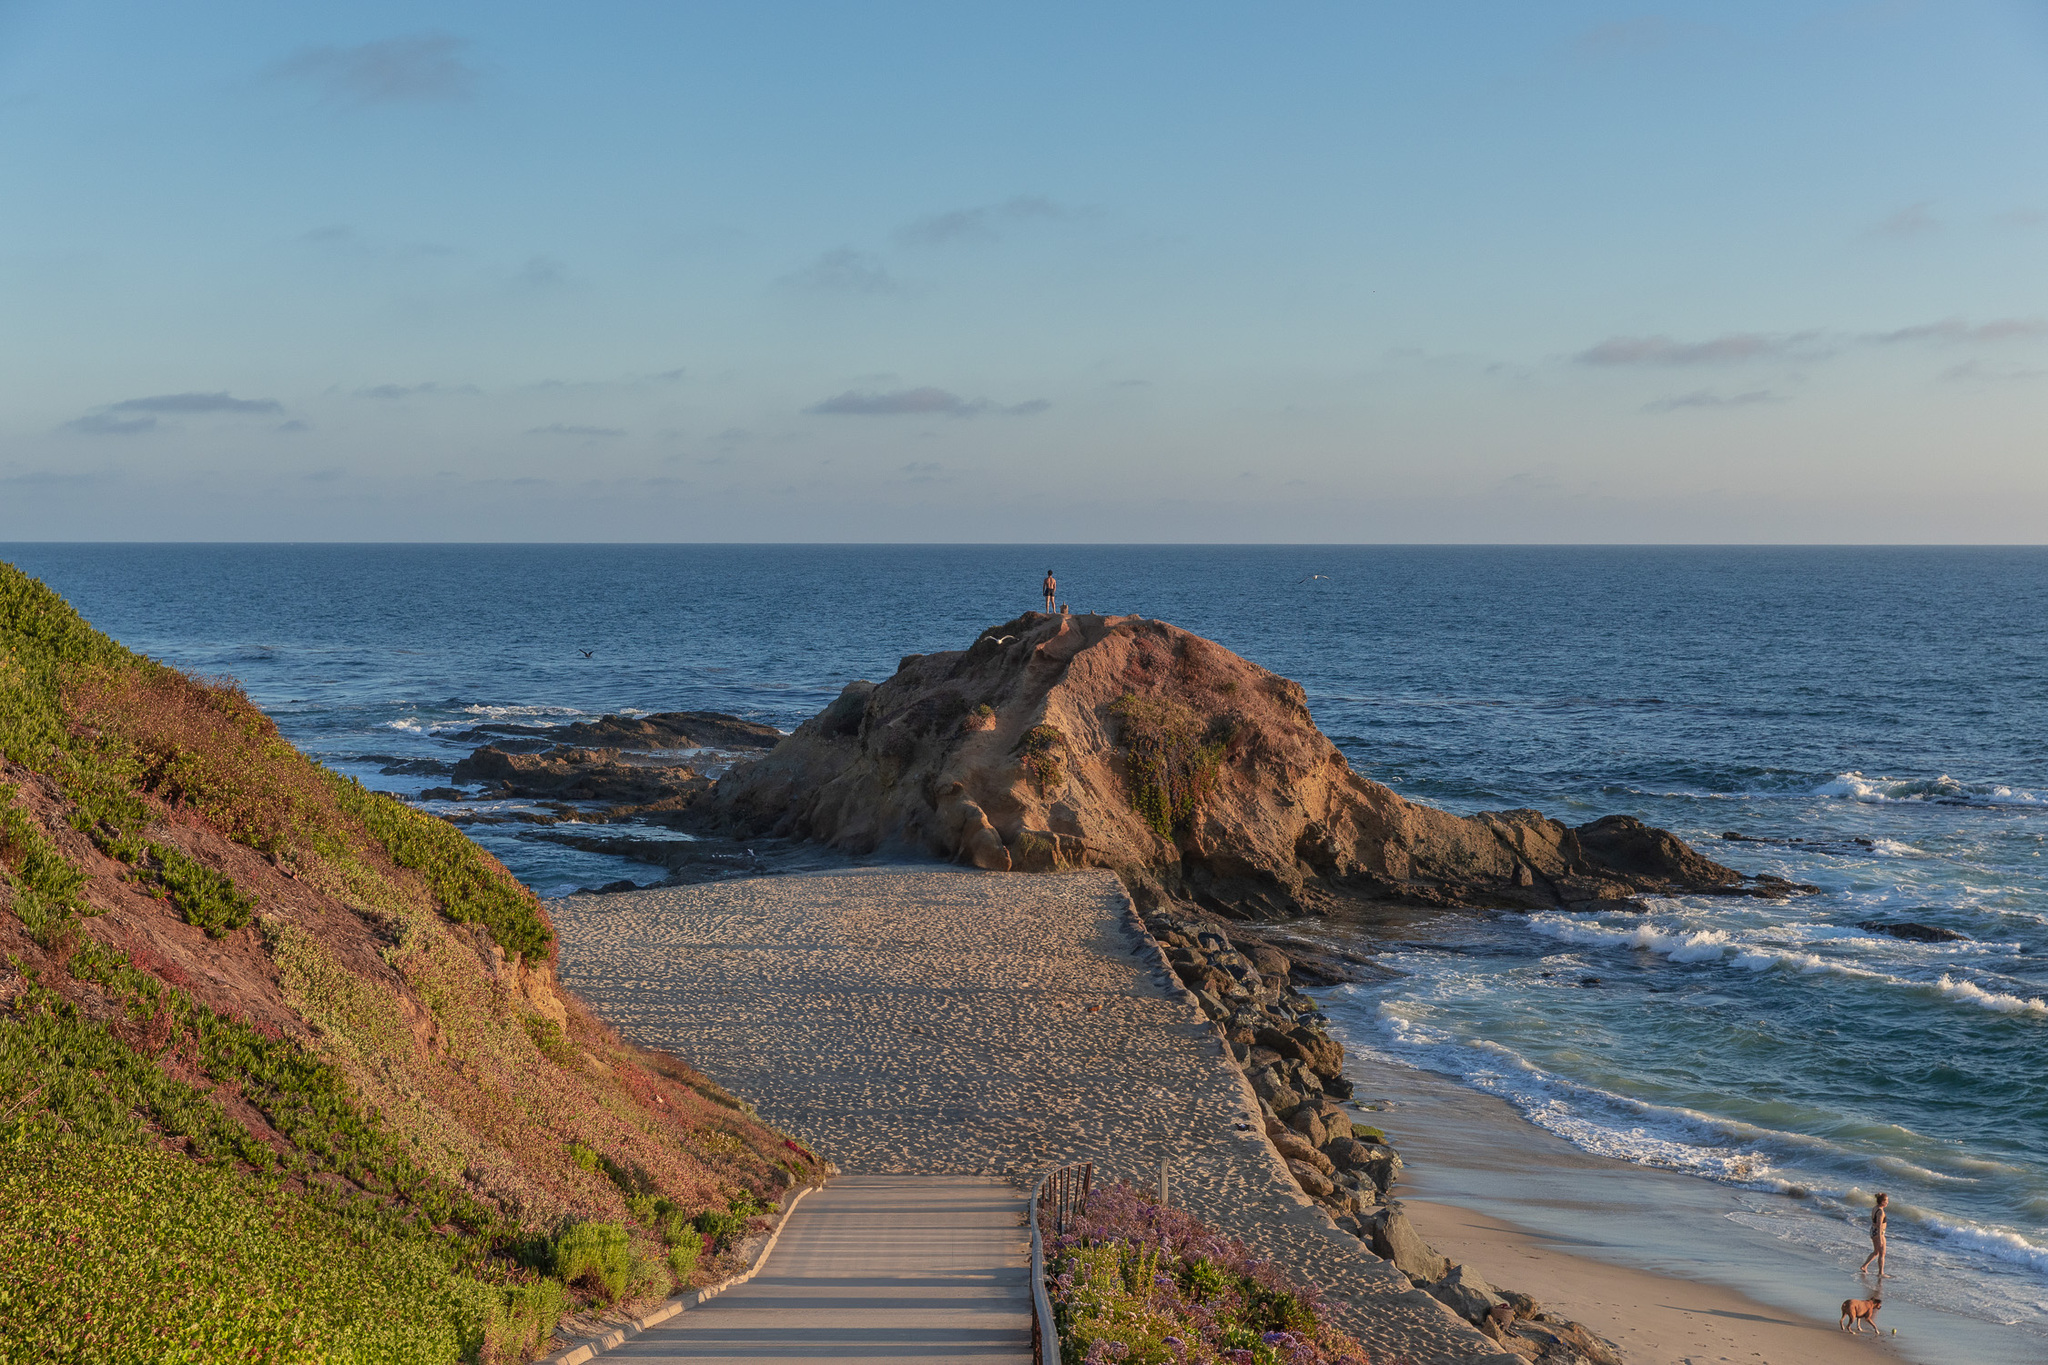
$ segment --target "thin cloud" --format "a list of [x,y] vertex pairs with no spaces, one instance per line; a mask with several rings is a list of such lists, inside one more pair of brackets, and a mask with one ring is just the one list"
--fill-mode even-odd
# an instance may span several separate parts
[[1930,213],[1931,201],[1922,200],[1907,206],[1887,217],[1870,230],[1873,236],[1898,240],[1910,240],[1924,238],[1940,231],[1943,224]]
[[1811,354],[1811,345],[1819,335],[1812,331],[1793,334],[1736,333],[1698,342],[1680,342],[1666,335],[1612,337],[1576,355],[1578,363],[1605,366],[1681,366],[1739,362]]
[[475,386],[467,384],[447,386],[431,381],[416,384],[404,385],[391,383],[362,387],[353,391],[356,398],[386,400],[396,400],[416,396],[439,395],[475,395],[482,391]]
[[297,433],[310,430],[310,425],[302,420],[293,419],[278,425],[273,429],[282,433]]
[[200,414],[223,413],[260,414],[282,412],[282,405],[275,400],[265,399],[246,400],[233,398],[228,392],[184,392],[122,400],[107,406],[109,411],[169,414]]
[[782,278],[779,284],[820,293],[863,294],[898,294],[906,292],[875,256],[848,247],[826,252],[809,265]]
[[460,58],[467,42],[446,33],[431,32],[350,46],[326,45],[302,50],[274,68],[279,75],[305,80],[320,87],[331,101],[359,106],[458,102],[472,98],[479,73]]
[[988,414],[1023,416],[1042,412],[1051,406],[1047,400],[1035,399],[1012,405],[998,405],[986,399],[967,400],[949,391],[928,386],[889,392],[848,391],[815,404],[803,410],[815,415],[883,416],[932,415],[967,417]]
[[1072,211],[1044,196],[1020,195],[998,204],[980,206],[925,216],[899,228],[895,235],[899,242],[908,245],[927,246],[966,241],[990,241],[999,239],[1004,228],[1034,220],[1061,220],[1073,216]]
[[1667,412],[1688,409],[1718,409],[1758,405],[1785,401],[1782,396],[1767,390],[1757,390],[1723,396],[1703,389],[1689,393],[1660,399],[1644,405],[1644,412]]
[[1941,379],[1950,382],[1978,382],[1999,383],[2023,381],[2040,378],[2047,372],[2037,368],[1991,366],[1979,361],[1973,360],[1952,367],[1942,372]]
[[603,438],[620,437],[627,434],[625,429],[604,427],[558,424],[529,428],[526,434],[535,435],[558,435],[582,437],[599,437]]
[[103,412],[86,415],[64,424],[65,429],[93,435],[137,435],[154,430],[159,425],[155,416],[144,416],[132,418],[120,418]]
[[1925,341],[1955,344],[1992,343],[2038,337],[2048,334],[2048,322],[2040,318],[2003,318],[1972,324],[1960,317],[1867,335],[1864,339],[1879,344]]

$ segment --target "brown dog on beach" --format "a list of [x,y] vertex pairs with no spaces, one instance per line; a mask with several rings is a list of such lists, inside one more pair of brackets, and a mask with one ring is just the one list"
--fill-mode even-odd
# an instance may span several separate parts
[[1874,1333],[1879,1332],[1874,1318],[1882,1305],[1881,1294],[1867,1300],[1849,1299],[1843,1301],[1840,1314],[1840,1329],[1859,1334],[1863,1323],[1868,1322]]

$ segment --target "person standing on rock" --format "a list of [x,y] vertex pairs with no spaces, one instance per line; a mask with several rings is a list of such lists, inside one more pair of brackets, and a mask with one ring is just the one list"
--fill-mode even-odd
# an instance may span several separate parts
[[1049,567],[1042,585],[1045,602],[1045,608],[1048,613],[1053,612],[1057,588],[1057,581]]

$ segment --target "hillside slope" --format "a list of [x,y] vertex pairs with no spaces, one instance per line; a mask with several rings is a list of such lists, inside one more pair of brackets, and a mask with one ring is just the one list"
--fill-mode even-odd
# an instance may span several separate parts
[[533,1354],[565,1307],[649,1298],[714,1273],[760,1207],[820,1165],[682,1062],[623,1043],[553,981],[554,933],[541,904],[496,862],[447,825],[339,777],[301,756],[233,685],[193,679],[107,640],[41,584],[0,563],[0,992],[0,1365],[13,1360],[513,1361]]
[[1280,919],[1350,901],[1439,906],[1610,908],[1674,891],[1786,895],[1790,885],[1750,880],[1699,855],[1671,834],[1618,815],[1573,828],[1528,809],[1462,817],[1412,802],[1356,773],[1313,723],[1300,686],[1187,631],[1153,619],[1031,613],[986,632],[966,650],[908,656],[885,683],[858,682],[761,760],[735,767],[715,788],[708,809],[741,830],[816,838],[859,853],[896,842],[997,870],[1043,870],[1083,863],[1117,868],[1142,895],[1149,884],[1239,918]]

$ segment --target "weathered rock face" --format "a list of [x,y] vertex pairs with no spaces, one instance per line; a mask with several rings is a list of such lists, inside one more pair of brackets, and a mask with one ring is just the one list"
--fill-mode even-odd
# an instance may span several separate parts
[[1136,617],[1029,615],[989,631],[964,651],[908,656],[886,683],[857,682],[764,758],[732,769],[713,794],[716,814],[741,830],[815,838],[858,853],[897,843],[996,870],[1049,870],[1082,863],[1109,866],[1239,918],[1280,919],[1358,901],[1433,906],[1614,908],[1647,894],[1689,890],[1782,896],[1789,885],[1746,886],[1742,875],[1702,857],[1672,835],[1622,815],[1571,828],[1529,809],[1463,818],[1414,803],[1355,773],[1309,717],[1301,687],[1183,629]]

